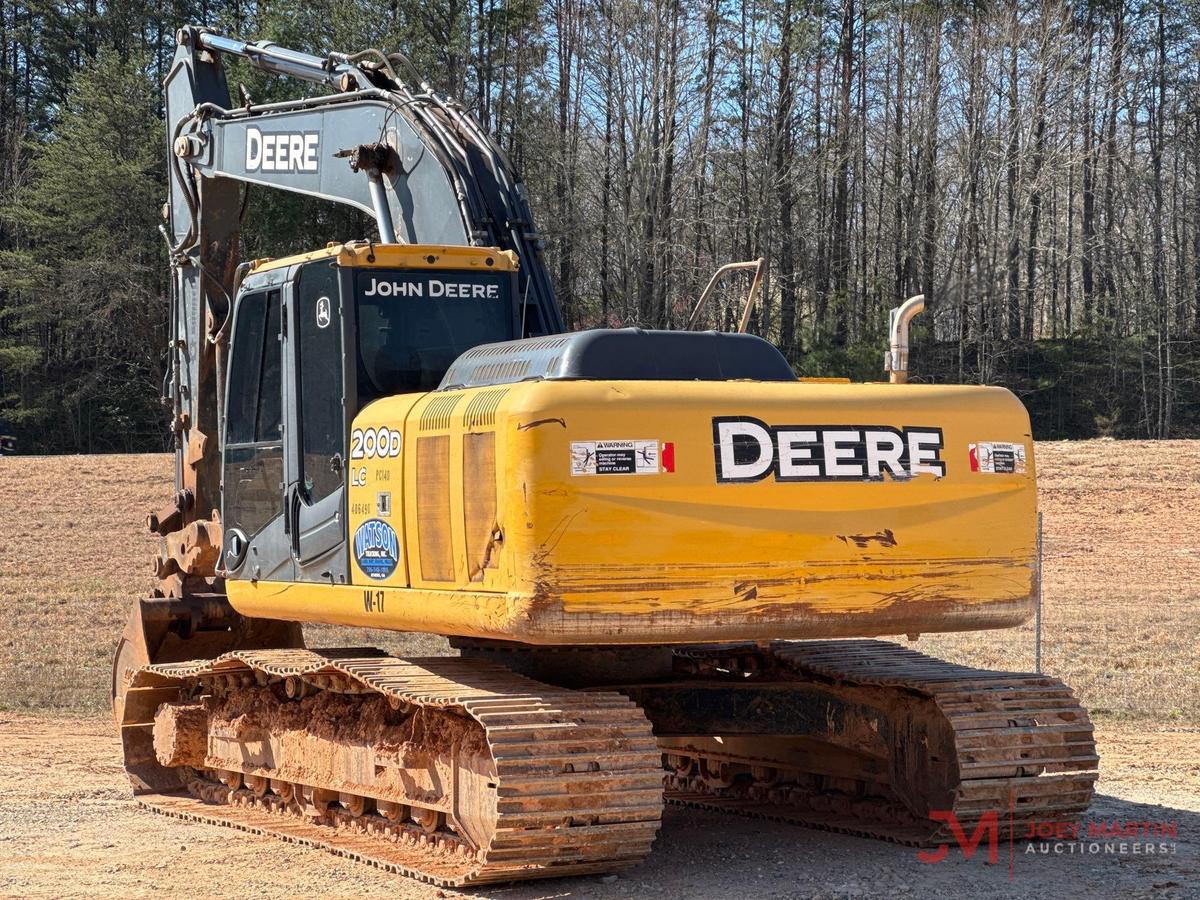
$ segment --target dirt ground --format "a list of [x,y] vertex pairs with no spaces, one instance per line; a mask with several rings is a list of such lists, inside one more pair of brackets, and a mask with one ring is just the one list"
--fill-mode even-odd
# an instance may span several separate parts
[[0,888],[0,897],[254,897],[264,900],[301,896],[332,898],[374,897],[400,899],[470,896],[515,900],[660,896],[693,898],[924,897],[1200,897],[1200,732],[1109,726],[1101,731],[1105,771],[1088,821],[1170,823],[1178,829],[1167,853],[1074,855],[1061,843],[1059,855],[1026,854],[1018,845],[1010,867],[1009,846],[1001,844],[997,866],[986,863],[986,847],[968,861],[955,850],[942,864],[921,864],[912,848],[777,824],[669,807],[654,851],[645,863],[613,880],[591,877],[486,889],[469,894],[436,888],[339,859],[323,852],[213,826],[186,823],[140,810],[129,799],[112,728],[101,718],[63,719],[0,713]]
[[[1037,445],[1046,550],[1043,668],[1068,680],[1095,715],[1102,759],[1102,781],[1088,823],[1155,822],[1175,827],[1164,852],[1145,855],[1145,837],[1120,842],[1051,843],[1014,850],[1002,845],[998,865],[987,865],[985,849],[968,861],[955,850],[942,864],[922,864],[912,849],[788,826],[671,808],[649,861],[614,880],[589,878],[489,889],[471,896],[509,898],[664,896],[703,897],[1047,896],[1200,897],[1200,537],[1200,443],[1091,441]],[[120,896],[397,897],[459,896],[308,849],[210,826],[188,824],[140,811],[129,798],[113,729],[104,715],[110,655],[129,599],[147,588],[152,540],[141,525],[143,515],[169,497],[171,464],[166,456],[0,458],[0,799],[0,897]],[[1004,632],[921,637],[915,647],[974,665],[1027,669],[1033,665],[1033,625]],[[373,643],[410,655],[450,652],[441,639],[320,628],[307,631],[312,644]]]

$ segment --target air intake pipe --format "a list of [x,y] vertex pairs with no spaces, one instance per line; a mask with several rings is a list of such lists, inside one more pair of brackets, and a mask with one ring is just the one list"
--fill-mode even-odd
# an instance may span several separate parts
[[888,373],[890,382],[894,384],[903,384],[908,382],[909,331],[911,320],[925,309],[925,298],[922,293],[911,297],[898,307],[892,309],[890,313],[889,338],[889,350],[885,353],[884,370]]

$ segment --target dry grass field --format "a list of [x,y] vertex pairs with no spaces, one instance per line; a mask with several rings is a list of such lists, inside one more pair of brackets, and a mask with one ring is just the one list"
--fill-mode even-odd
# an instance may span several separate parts
[[[144,526],[145,514],[160,507],[174,494],[172,457],[162,454],[0,458],[0,710],[98,712],[107,709],[112,652],[123,627],[130,599],[148,591],[153,583],[150,562],[158,541]],[[451,652],[444,639],[421,635],[396,635],[317,626],[306,633],[313,645],[375,645],[413,655],[437,655]]]
[[[1200,443],[1087,441],[1037,444],[1045,528],[1045,584],[1043,666],[1071,683],[1098,718],[1123,717],[1185,723],[1200,723]],[[143,516],[171,495],[171,459],[166,455],[0,458],[0,710],[98,712],[106,706],[109,659],[130,598],[148,589],[154,539],[144,531]],[[1030,668],[1033,664],[1033,627],[1014,630],[924,637],[915,646],[927,652],[990,668]],[[442,639],[317,627],[308,632],[314,644],[380,644],[389,650],[425,655],[449,652]]]
[[[1039,493],[1044,522],[1043,668],[1069,682],[1096,717],[1131,717],[1166,722],[1200,723],[1200,441],[1146,442],[1082,441],[1038,443]],[[1033,663],[1033,623],[1019,629],[922,638],[919,646],[926,652],[990,668],[1031,668]]]

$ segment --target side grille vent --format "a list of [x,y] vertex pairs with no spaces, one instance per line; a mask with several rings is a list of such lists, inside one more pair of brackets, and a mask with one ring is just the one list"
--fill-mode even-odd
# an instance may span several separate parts
[[464,426],[467,431],[483,428],[489,428],[495,426],[497,408],[507,392],[507,389],[481,392],[471,399],[464,413]]
[[483,569],[497,567],[498,548],[493,542],[493,535],[496,528],[497,498],[495,448],[495,432],[465,434],[463,449],[463,507],[468,576],[471,581],[481,581]]
[[452,415],[463,394],[456,393],[435,397],[425,408],[420,417],[420,427],[422,431],[444,431],[449,429]]
[[439,581],[452,581],[454,576],[450,512],[449,453],[450,436],[419,437],[416,441],[417,465],[416,508],[421,577],[426,580]]

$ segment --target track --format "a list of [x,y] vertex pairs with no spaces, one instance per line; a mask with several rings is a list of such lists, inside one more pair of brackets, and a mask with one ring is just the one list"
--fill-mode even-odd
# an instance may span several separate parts
[[146,667],[137,673],[126,696],[122,735],[128,769],[142,804],[166,815],[229,826],[318,847],[390,871],[450,886],[615,871],[643,859],[657,833],[664,796],[668,802],[917,845],[939,844],[993,822],[1000,835],[1019,837],[1031,822],[1075,821],[1090,804],[1098,763],[1090,721],[1067,687],[1052,677],[958,667],[883,641],[851,640],[679,649],[675,679],[609,691],[576,691],[548,686],[475,657],[399,660],[372,649],[237,651],[213,660]]
[[[142,804],[166,815],[229,826],[315,846],[378,867],[447,886],[616,871],[638,862],[649,850],[659,826],[662,806],[660,759],[647,720],[631,702],[616,693],[580,693],[548,687],[485,662],[452,658],[399,660],[372,650],[233,652],[209,661],[151,666],[137,672],[127,694],[122,734],[127,766]],[[187,759],[189,714],[207,723],[198,743],[203,760]],[[180,765],[164,766],[159,761],[169,727],[180,750]],[[304,721],[324,722],[299,733],[287,725],[289,709]],[[163,710],[178,711],[178,726],[169,726]]]
[[[767,652],[753,645],[681,651],[683,666],[697,677],[724,676],[737,690],[756,685],[804,684],[825,692],[832,701],[867,710],[865,735],[845,734],[864,724],[849,717],[837,720],[844,730],[820,750],[796,741],[814,765],[798,766],[766,742],[761,753],[715,752],[712,743],[683,739],[669,740],[668,802],[787,822],[915,845],[939,844],[955,838],[950,815],[930,816],[949,812],[969,837],[982,820],[994,814],[1000,835],[1020,838],[1030,822],[1075,821],[1090,803],[1099,765],[1090,720],[1066,684],[1047,676],[981,670],[950,664],[881,640],[844,641],[775,642]],[[861,760],[855,773],[840,757]]]

